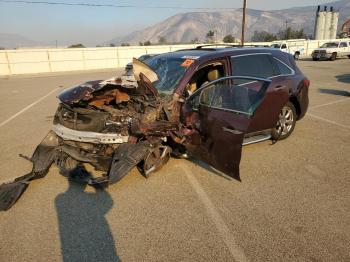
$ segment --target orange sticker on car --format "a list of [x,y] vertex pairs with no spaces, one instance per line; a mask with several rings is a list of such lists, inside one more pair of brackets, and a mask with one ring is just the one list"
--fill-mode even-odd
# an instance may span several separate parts
[[180,65],[183,67],[188,67],[195,61],[191,59],[187,59]]

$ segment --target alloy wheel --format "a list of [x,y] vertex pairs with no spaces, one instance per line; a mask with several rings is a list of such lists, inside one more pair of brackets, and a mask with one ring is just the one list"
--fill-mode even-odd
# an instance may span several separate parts
[[278,133],[283,136],[287,134],[291,131],[293,127],[294,117],[293,111],[290,107],[286,106],[284,106],[279,116],[279,118],[276,129],[277,129]]

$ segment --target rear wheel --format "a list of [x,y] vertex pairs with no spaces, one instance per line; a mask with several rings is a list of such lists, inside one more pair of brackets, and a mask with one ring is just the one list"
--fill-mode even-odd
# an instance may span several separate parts
[[312,60],[314,61],[318,61],[319,59],[320,58],[313,57]]
[[350,59],[350,55],[348,55],[349,60]]
[[280,113],[278,123],[277,121],[276,127],[272,129],[271,135],[274,140],[281,140],[285,139],[290,136],[293,131],[295,127],[297,117],[296,110],[294,106],[291,102],[288,102],[282,109]]
[[294,59],[297,60],[299,60],[300,54],[301,53],[297,52],[294,54]]
[[336,60],[337,56],[337,54],[336,53],[332,53],[331,58],[330,56],[330,61],[332,61]]

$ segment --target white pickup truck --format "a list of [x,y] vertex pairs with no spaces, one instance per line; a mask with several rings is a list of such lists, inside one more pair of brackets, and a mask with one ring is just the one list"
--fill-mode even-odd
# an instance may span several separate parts
[[301,41],[297,41],[299,42],[273,42],[273,44],[269,47],[279,49],[282,51],[293,55],[294,59],[298,60],[300,56],[301,55],[305,54],[305,52],[304,43]]
[[332,61],[339,57],[349,57],[350,59],[350,41],[346,40],[348,41],[338,41],[328,42],[324,44],[319,48],[315,49],[312,53],[312,58],[315,62],[321,59],[328,59]]

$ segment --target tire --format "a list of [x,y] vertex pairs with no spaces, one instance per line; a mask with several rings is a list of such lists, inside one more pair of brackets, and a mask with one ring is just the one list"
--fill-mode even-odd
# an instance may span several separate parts
[[349,60],[350,59],[350,55],[348,55]]
[[313,57],[312,60],[315,61],[319,61],[319,58]]
[[295,60],[299,60],[300,54],[301,53],[296,52],[293,57],[294,57]]
[[330,56],[330,61],[335,61],[337,57],[337,54],[336,53],[332,53],[331,58]]
[[274,140],[281,140],[285,139],[291,135],[295,127],[296,123],[297,116],[295,106],[290,102],[288,102],[282,109],[280,113],[278,123],[277,121],[276,127],[272,129],[271,133],[273,141]]

